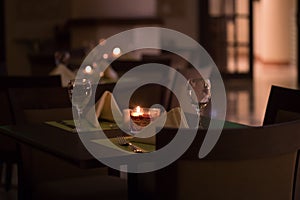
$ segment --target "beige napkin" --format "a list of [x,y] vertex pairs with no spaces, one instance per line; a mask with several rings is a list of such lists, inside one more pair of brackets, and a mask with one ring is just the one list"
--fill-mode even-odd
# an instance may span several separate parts
[[[121,122],[123,118],[123,117],[118,105],[111,92],[107,91],[105,91],[99,100],[96,102],[95,107],[95,111],[96,117],[93,113],[91,108],[86,115],[86,119],[92,124],[96,127],[98,127],[99,126],[98,119],[101,119],[114,122],[114,121],[118,121]],[[113,113],[114,111],[115,115],[114,117]]]
[[[107,91],[105,91],[101,97],[97,102],[95,106],[96,115],[98,118],[110,121],[122,120],[122,114],[111,92]],[[116,120],[114,119],[113,112],[116,114],[117,114],[116,119]]]
[[156,142],[155,132],[157,127],[161,127],[160,128],[164,127],[175,128],[179,128],[181,123],[182,123],[182,128],[189,128],[187,121],[183,112],[180,107],[177,107],[173,109],[166,113],[161,114],[161,116],[155,120],[143,129],[140,133],[136,134],[137,137],[133,137],[131,141],[135,142],[139,142],[149,144],[155,144]]
[[176,107],[168,112],[167,115],[165,126],[166,127],[176,128],[180,127],[180,123],[182,120],[182,124],[183,128],[188,128],[188,124],[187,122],[184,114],[180,107]]

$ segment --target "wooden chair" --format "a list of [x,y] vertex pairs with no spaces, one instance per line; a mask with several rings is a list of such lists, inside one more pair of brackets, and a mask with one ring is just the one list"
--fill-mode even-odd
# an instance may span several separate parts
[[[300,90],[282,87],[273,85],[271,88],[269,97],[265,113],[263,124],[266,125],[279,123],[291,121],[300,119]],[[299,199],[300,197],[300,167],[299,163],[300,157],[300,152],[298,151],[297,159],[298,167],[297,172],[296,170],[297,175],[297,179],[294,190],[295,190],[295,195],[294,199]]]
[[54,75],[56,76],[1,76],[0,79],[0,87],[5,88],[19,88],[38,87],[52,87],[56,86],[59,87],[63,84],[61,82],[61,78],[62,77]]
[[[2,167],[4,163],[6,165],[5,170],[4,186],[6,191],[10,190],[12,183],[11,184],[12,178],[12,174],[13,164],[17,163],[17,157],[16,146],[14,142],[13,142],[8,138],[4,136],[0,136],[0,179],[2,172],[3,168]],[[7,89],[5,88],[0,88],[0,107],[1,111],[0,120],[0,125],[4,125],[13,124],[14,122],[9,98]]]
[[[247,128],[223,129],[221,136],[212,151],[203,159],[198,159],[198,153],[201,145],[206,134],[206,130],[199,130],[195,139],[192,144],[184,154],[176,162],[169,166],[154,173],[156,186],[152,196],[156,199],[208,199],[212,200],[227,199],[259,200],[272,199],[276,200],[287,199],[293,199],[293,189],[295,177],[296,159],[298,149],[300,149],[300,121],[285,123],[261,127]],[[157,136],[157,147],[161,148],[171,140],[175,135],[177,130],[171,129],[163,129]],[[188,134],[192,131],[187,129],[184,134]]]
[[[101,192],[105,194],[105,188],[109,191],[115,190],[118,191],[112,195],[115,196],[122,194],[126,196],[126,181],[115,177],[107,176],[108,170],[106,167],[96,169],[84,170],[70,164],[56,157],[47,154],[37,149],[34,149],[29,146],[20,144],[18,145],[20,158],[19,167],[20,180],[19,183],[24,187],[20,195],[26,199],[94,199],[98,198]],[[47,121],[73,119],[71,103],[68,94],[67,88],[57,87],[50,87],[48,88],[13,88],[9,89],[9,93],[16,119],[16,124],[41,123]],[[96,90],[96,96],[100,96],[105,90],[109,90],[112,85],[100,87]],[[107,189],[106,186],[116,185],[115,189]]]
[[[46,88],[38,87],[34,87],[32,88],[13,88],[9,89],[9,93],[12,104],[12,109],[15,116],[16,124],[33,123],[41,123],[47,121],[67,119],[73,119],[72,110],[72,105],[69,97],[67,88],[57,87],[50,87]],[[95,94],[95,101],[89,103],[95,103],[101,96],[106,90],[112,92],[115,85],[115,83],[107,83],[105,84],[94,85],[93,91]]]
[[1,98],[2,102],[3,108],[5,114],[1,115],[0,118],[0,124],[9,124],[16,123],[14,113],[12,110],[12,104],[9,102],[11,101],[8,94],[8,89],[11,88],[31,88],[33,87],[38,88],[57,87],[61,87],[61,80],[60,76],[1,76],[0,79]]
[[[0,76],[0,107],[1,111],[0,120],[0,125],[15,124],[15,119],[12,110],[12,105],[11,105],[8,93],[8,88],[21,87],[19,88],[34,87],[40,87],[61,86],[61,81],[60,76]],[[13,164],[16,164],[17,160],[17,155],[15,143],[8,138],[1,136],[0,141],[0,166],[2,169],[2,163],[6,164],[5,179],[5,189],[8,190],[12,187],[11,186],[12,172]]]
[[35,123],[39,123],[47,121],[67,119],[72,119],[72,106],[68,94],[67,88],[57,87],[49,87],[47,88],[13,88],[9,89],[9,93],[13,108],[13,112],[15,116],[16,124]]
[[31,70],[32,74],[40,76],[49,74],[50,71],[54,68],[55,64],[55,60],[53,55],[52,53],[50,54],[30,54],[28,55],[28,59],[30,63],[31,67]]
[[266,109],[263,124],[265,125],[272,124],[280,122],[290,121],[298,119],[300,119],[300,90],[293,89],[276,86],[272,85]]

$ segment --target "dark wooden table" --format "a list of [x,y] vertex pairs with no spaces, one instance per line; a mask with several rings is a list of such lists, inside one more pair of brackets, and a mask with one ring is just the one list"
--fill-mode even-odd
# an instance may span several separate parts
[[[98,160],[92,155],[91,155],[83,144],[78,134],[67,131],[44,123],[44,124],[13,125],[3,126],[0,127],[0,133],[13,139],[17,144],[26,145],[31,148],[39,150],[43,152],[62,159],[74,165],[83,169],[89,169],[94,168],[105,167],[105,165]],[[129,199],[135,199],[131,197],[134,192],[129,188],[136,188],[135,186],[131,187],[129,186],[136,183],[136,177],[134,174],[128,175],[128,191]],[[105,133],[108,137],[116,137],[124,134],[121,130],[117,129],[110,130],[106,130]],[[94,138],[99,139],[99,136],[96,132],[86,133],[89,134],[89,140],[92,140]],[[23,180],[19,174],[19,194],[23,194],[22,184]]]
[[[63,159],[81,168],[91,168],[100,167],[104,165],[97,160],[87,151],[79,137],[78,134],[69,132],[46,124],[35,124],[33,125],[20,125],[4,126],[0,127],[0,131],[1,133],[14,139],[18,143],[26,144],[27,145]],[[111,130],[112,136],[116,135],[121,133],[119,131]]]
[[[18,144],[25,145],[29,146],[30,148],[37,149],[50,155],[55,156],[83,169],[87,169],[103,167],[105,166],[92,155],[88,151],[83,144],[78,134],[76,133],[69,132],[65,130],[45,124],[30,124],[26,125],[18,125],[0,126],[0,134],[10,137],[15,140]],[[129,199],[140,199],[140,197],[136,191],[139,186],[140,182],[139,181],[144,178],[149,179],[153,174],[149,173],[143,174],[127,173],[128,180],[128,191]],[[108,137],[114,137],[125,134],[121,130],[115,129],[104,131]],[[99,135],[95,132],[90,132],[92,133],[88,133],[88,140],[99,139]],[[22,181],[20,179],[20,184]]]

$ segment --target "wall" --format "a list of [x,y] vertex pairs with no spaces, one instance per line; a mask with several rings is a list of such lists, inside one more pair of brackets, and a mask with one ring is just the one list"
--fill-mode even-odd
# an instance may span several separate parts
[[30,64],[28,58],[28,53],[39,52],[39,42],[53,38],[54,30],[55,25],[63,23],[70,15],[70,10],[68,6],[70,2],[69,0],[60,1],[60,0],[43,1],[43,3],[39,0],[5,0],[6,32],[7,68],[8,75],[27,75],[31,74]]
[[260,32],[261,22],[261,3],[259,1],[255,1],[253,4],[253,11],[254,9],[253,16],[254,20],[253,21],[253,33],[254,41],[253,39],[254,51],[254,56],[258,58],[261,53],[261,47],[260,49],[261,40],[261,36]]
[[110,18],[126,17],[129,18],[134,17],[132,18],[145,17],[151,17],[156,16],[157,12],[156,11],[156,0],[111,0],[107,1],[95,0],[84,0],[86,1],[78,0],[72,0],[72,18],[99,18],[103,17]]
[[[92,17],[100,18],[102,17],[107,18],[116,18],[120,17],[133,18],[143,17],[141,18],[153,17],[151,18],[159,17],[163,18],[164,23],[164,27],[176,30],[186,34],[198,41],[198,9],[197,0],[189,0],[185,1],[173,0],[129,0],[125,1],[119,0],[104,1],[88,0],[83,4],[81,0],[74,0],[72,7],[72,18],[94,18]],[[90,27],[90,29],[81,29],[79,26],[72,37],[74,48],[87,43],[88,43],[89,38],[95,40],[102,38],[106,38],[112,35],[130,28],[134,28],[134,26],[129,27],[120,24],[118,27],[109,26],[101,27]],[[172,43],[172,37],[169,41],[162,41],[166,43]],[[154,24],[150,26],[162,26],[159,24]],[[94,5],[94,8],[93,8],[89,5]],[[186,44],[177,44],[181,46]],[[146,25],[140,24],[141,27]],[[85,36],[85,38],[78,36]]]
[[[29,53],[39,52],[39,43],[53,40],[53,33],[55,25],[62,24],[69,19],[74,18],[99,17],[144,17],[155,16],[159,11],[159,15],[163,17],[165,21],[165,27],[174,29],[182,32],[197,40],[198,39],[197,12],[197,0],[180,1],[178,0],[117,0],[104,1],[96,0],[50,0],[41,1],[39,0],[5,0],[6,34],[6,45],[7,53],[6,57],[8,74],[13,75],[26,75],[31,74],[30,64],[28,58]],[[91,36],[94,37],[103,32],[98,30],[93,30]],[[112,27],[110,31],[115,33],[120,31],[119,27]],[[160,9],[160,2],[164,3],[164,9]],[[126,27],[122,27],[121,30],[126,29]]]
[[[158,7],[160,8],[158,11],[163,18],[165,23],[165,27],[168,28],[181,32],[191,37],[197,41],[198,41],[199,37],[199,33],[198,20],[199,13],[198,15],[198,4],[197,0],[188,0],[184,1],[176,0],[158,0]],[[179,44],[182,45],[186,45],[184,44]]]
[[[156,0],[142,0],[144,1],[136,0],[112,0],[108,1],[90,0],[83,1],[81,0],[73,0],[71,5],[72,9],[72,19],[118,19],[125,18],[129,19],[136,18],[155,18],[157,14]],[[71,32],[71,44],[72,48],[79,48],[83,46],[87,46],[90,44],[97,44],[98,40],[103,38],[107,38],[120,32],[135,27],[135,25],[120,24],[114,25],[106,24],[104,25],[100,24],[95,25],[87,26],[77,25],[79,26],[73,26]]]
[[288,0],[284,1],[280,0],[261,0],[255,3],[254,24],[254,28],[255,46],[254,50],[255,54],[259,59],[265,63],[286,64],[290,63],[292,56],[292,51],[293,47],[292,41],[291,32],[295,31],[293,28],[292,19],[295,15],[294,4],[295,0]]

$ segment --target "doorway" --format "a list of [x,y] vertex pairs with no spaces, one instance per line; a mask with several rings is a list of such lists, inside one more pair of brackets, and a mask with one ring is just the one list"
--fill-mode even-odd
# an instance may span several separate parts
[[224,77],[247,77],[252,78],[253,70],[253,5],[252,0],[244,1],[246,0],[206,0],[202,1],[199,1],[199,10],[200,44],[206,49],[213,59]]

